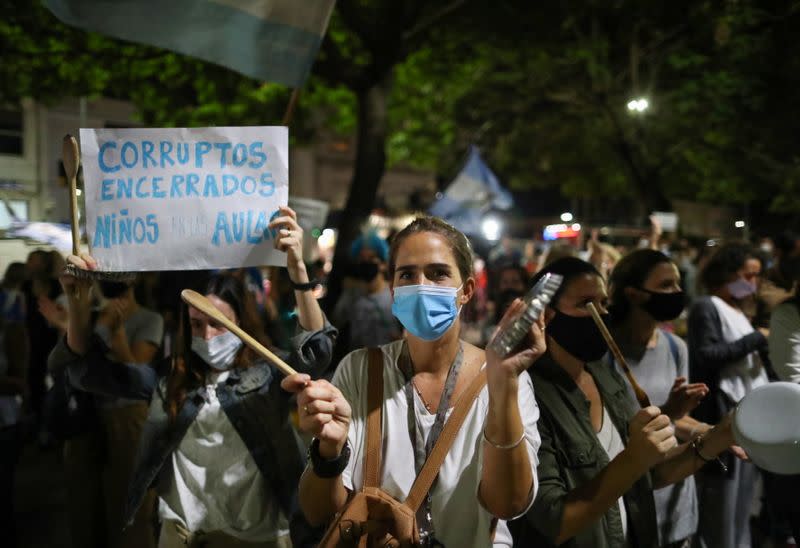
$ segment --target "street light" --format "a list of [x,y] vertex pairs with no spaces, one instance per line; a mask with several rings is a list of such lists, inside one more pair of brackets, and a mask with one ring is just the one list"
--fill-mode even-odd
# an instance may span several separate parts
[[488,218],[483,221],[481,226],[483,234],[487,240],[492,241],[496,241],[499,239],[501,230],[501,225],[500,221],[494,218]]
[[560,217],[561,221],[565,223],[571,222],[574,218],[572,213],[570,212],[565,212],[560,215]]
[[627,104],[627,109],[633,113],[642,113],[649,108],[649,101],[645,98],[641,97],[640,98],[632,99]]
[[744,228],[746,225],[745,221],[741,220],[739,220],[734,223],[734,224],[736,228]]

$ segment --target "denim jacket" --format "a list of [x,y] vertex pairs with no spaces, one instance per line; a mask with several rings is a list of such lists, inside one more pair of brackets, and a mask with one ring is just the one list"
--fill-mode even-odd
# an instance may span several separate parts
[[[73,354],[63,338],[51,353],[49,361],[51,369],[66,367],[71,384],[78,389],[111,396],[150,401],[150,411],[142,433],[134,472],[132,477],[124,516],[128,526],[132,522],[148,488],[159,485],[162,474],[171,472],[168,463],[172,452],[177,448],[205,401],[205,386],[190,391],[174,422],[170,422],[163,407],[166,381],[150,365],[115,362],[107,358],[107,349],[100,339],[95,337],[86,356]],[[278,371],[267,362],[259,361],[250,368],[233,370],[226,380],[217,386],[217,394],[222,408],[247,447],[265,480],[267,489],[288,519],[297,511],[296,489],[305,466],[301,442],[288,420],[291,396],[280,389]],[[330,364],[336,329],[327,322],[322,330],[314,332],[302,331],[292,339],[291,354],[275,351],[297,370],[318,378]]]

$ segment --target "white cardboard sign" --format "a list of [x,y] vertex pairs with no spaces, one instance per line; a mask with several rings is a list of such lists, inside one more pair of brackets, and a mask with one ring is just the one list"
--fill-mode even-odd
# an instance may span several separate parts
[[285,254],[274,249],[275,232],[266,227],[288,201],[288,132],[286,127],[214,127],[210,128],[80,129],[85,194],[87,236],[91,253],[104,271],[190,270],[268,265],[286,266]]

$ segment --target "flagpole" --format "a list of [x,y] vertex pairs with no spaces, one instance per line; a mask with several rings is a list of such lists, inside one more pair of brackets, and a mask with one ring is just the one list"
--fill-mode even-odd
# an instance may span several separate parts
[[295,109],[299,96],[300,90],[301,89],[297,87],[293,89],[282,120],[281,125],[285,126],[289,126],[293,117]]

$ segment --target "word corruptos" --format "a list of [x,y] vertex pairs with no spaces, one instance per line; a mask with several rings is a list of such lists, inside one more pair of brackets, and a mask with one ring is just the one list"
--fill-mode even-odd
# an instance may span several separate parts
[[248,167],[254,169],[262,168],[267,163],[267,155],[264,151],[264,143],[260,141],[252,142],[248,145],[243,143],[198,141],[194,142],[168,141],[163,140],[158,142],[144,140],[140,142],[132,141],[124,141],[121,145],[116,141],[104,141],[99,147],[97,160],[100,170],[104,173],[117,173],[123,168],[127,169],[142,168],[147,169],[172,167],[176,165],[191,166],[197,169],[216,167],[223,169],[231,166],[237,168]]
[[[130,217],[128,209],[123,209],[116,213],[98,216],[93,242],[93,248],[109,248],[121,245],[148,244],[157,244],[161,232],[156,214],[149,214],[144,217]],[[269,215],[264,210],[245,210],[247,211],[218,212],[211,240],[212,244],[217,247],[224,244],[245,243],[256,245],[276,237],[276,231],[268,228],[269,222],[279,216],[280,212],[276,211]]]

